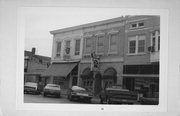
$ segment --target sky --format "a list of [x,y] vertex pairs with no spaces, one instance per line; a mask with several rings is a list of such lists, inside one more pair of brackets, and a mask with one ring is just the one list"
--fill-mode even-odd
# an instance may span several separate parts
[[36,7],[38,8],[32,8],[26,9],[25,18],[25,50],[31,51],[31,50],[34,46],[36,49],[36,54],[51,57],[52,47],[53,36],[50,33],[50,31],[79,25],[93,22],[100,21],[113,18],[120,17],[122,16],[123,12],[121,12],[121,9],[113,8],[83,8],[63,7],[48,7],[40,8]]

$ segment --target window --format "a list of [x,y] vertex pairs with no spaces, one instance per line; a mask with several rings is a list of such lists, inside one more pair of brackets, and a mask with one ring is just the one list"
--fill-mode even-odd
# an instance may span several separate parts
[[159,31],[155,31],[151,33],[151,48],[152,46],[153,50],[151,50],[151,52],[155,52],[160,50],[160,32]]
[[103,46],[104,36],[98,36],[97,39],[97,47],[96,52],[99,53],[103,53],[104,47],[103,48],[104,44]]
[[61,49],[61,42],[57,42],[56,45],[57,43],[56,53],[56,57],[60,57]]
[[109,40],[109,53],[117,53],[117,46],[118,34],[117,33],[115,34],[111,34]]
[[85,53],[86,54],[90,54],[91,52],[91,46],[92,42],[91,38],[86,38]]
[[144,25],[144,23],[142,22],[140,23],[138,23],[138,27],[143,27]]
[[130,41],[129,42],[129,53],[135,53],[136,51],[135,52],[136,48],[136,41],[134,40]]
[[80,39],[78,40],[76,40],[75,43],[75,55],[80,55]]
[[66,40],[65,47],[65,52],[66,54],[70,54],[70,40],[68,40],[67,42]]
[[145,35],[140,35],[138,36],[133,36],[128,38],[129,43],[129,47],[127,48],[129,48],[128,53],[131,54],[138,54],[146,52],[145,51]]
[[130,27],[132,29],[143,27],[144,27],[144,22],[135,22],[137,23],[132,23]]

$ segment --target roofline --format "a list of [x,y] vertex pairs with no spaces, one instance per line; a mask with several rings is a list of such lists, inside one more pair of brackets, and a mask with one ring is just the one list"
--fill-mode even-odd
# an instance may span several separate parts
[[123,21],[127,18],[122,16],[121,17],[113,18],[114,19],[109,19],[101,21],[94,22],[92,23],[84,24],[76,26],[65,28],[56,30],[50,31],[51,34],[55,34],[65,32],[71,31],[79,29],[81,29],[94,26],[102,25],[107,23],[111,23]]

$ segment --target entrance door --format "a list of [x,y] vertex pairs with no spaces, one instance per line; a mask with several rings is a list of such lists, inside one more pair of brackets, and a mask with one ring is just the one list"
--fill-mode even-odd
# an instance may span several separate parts
[[100,94],[101,88],[101,75],[100,74],[96,74],[95,79],[95,83],[94,90],[96,96],[99,92]]
[[125,78],[124,81],[126,88],[127,89],[131,90],[132,92],[134,89],[134,78]]
[[73,77],[72,82],[72,86],[77,85],[77,77]]

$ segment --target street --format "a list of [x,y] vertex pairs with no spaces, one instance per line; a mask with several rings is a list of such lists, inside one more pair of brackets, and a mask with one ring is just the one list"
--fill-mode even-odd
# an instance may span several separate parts
[[[66,98],[66,96],[62,96],[59,98],[58,98],[51,96],[45,97],[40,94],[40,95],[25,94],[24,95],[24,103],[52,103],[59,104],[57,103],[68,104],[91,104],[89,103],[88,103],[80,101],[71,101]],[[94,99],[94,97],[91,101],[91,103],[99,103],[99,99]]]

